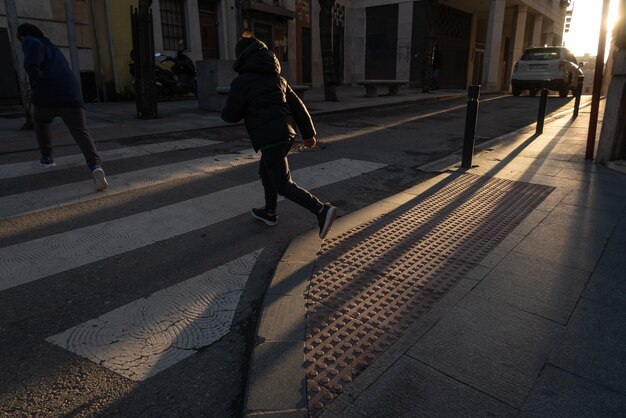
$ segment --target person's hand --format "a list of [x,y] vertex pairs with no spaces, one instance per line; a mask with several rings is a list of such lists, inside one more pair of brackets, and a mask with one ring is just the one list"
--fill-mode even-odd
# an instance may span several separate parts
[[306,148],[310,149],[314,147],[316,144],[316,138],[314,137],[306,139],[303,140],[303,142]]

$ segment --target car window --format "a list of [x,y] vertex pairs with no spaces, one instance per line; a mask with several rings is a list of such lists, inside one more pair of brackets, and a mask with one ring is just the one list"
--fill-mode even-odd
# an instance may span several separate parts
[[560,50],[557,48],[540,48],[536,49],[530,49],[525,51],[521,59],[521,60],[530,61],[549,60],[560,59]]

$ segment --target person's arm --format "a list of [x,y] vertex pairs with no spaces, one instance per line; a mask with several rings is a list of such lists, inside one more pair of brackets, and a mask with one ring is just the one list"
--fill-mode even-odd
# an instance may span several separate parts
[[236,78],[231,84],[229,94],[225,106],[222,111],[221,116],[223,120],[229,123],[235,123],[240,121],[244,117],[245,103],[245,96],[241,85]]
[[26,37],[22,42],[22,48],[24,55],[24,67],[30,79],[31,85],[35,86],[39,80],[45,78],[45,74],[41,68],[44,58],[44,47],[40,41],[31,37]]
[[286,81],[286,100],[296,123],[304,140],[306,146],[308,146],[307,142],[313,144],[309,147],[315,146],[315,141],[316,131],[310,115],[305,105],[295,93]]

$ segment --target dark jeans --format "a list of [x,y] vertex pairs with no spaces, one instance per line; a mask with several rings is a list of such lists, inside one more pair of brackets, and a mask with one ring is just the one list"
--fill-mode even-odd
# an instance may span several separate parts
[[432,89],[439,89],[439,78],[441,70],[438,68],[434,68],[432,74]]
[[275,146],[262,151],[260,162],[259,172],[265,192],[265,209],[269,211],[276,211],[277,199],[279,194],[305,208],[316,215],[323,205],[319,200],[309,192],[299,187],[296,183],[292,181],[288,164],[287,155],[291,147],[291,143]]
[[92,169],[97,165],[101,165],[101,161],[96,149],[95,144],[86,126],[85,110],[81,107],[60,107],[56,108],[35,106],[33,112],[33,117],[37,139],[42,156],[52,156],[52,140],[50,128],[51,123],[56,116],[61,117],[84,156],[88,167]]

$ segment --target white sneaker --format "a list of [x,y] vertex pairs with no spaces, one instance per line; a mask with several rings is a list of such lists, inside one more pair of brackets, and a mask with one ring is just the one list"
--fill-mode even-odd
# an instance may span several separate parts
[[103,191],[108,187],[108,183],[105,177],[105,174],[102,168],[98,167],[96,167],[92,172],[94,182],[94,186],[97,192],[98,191]]

